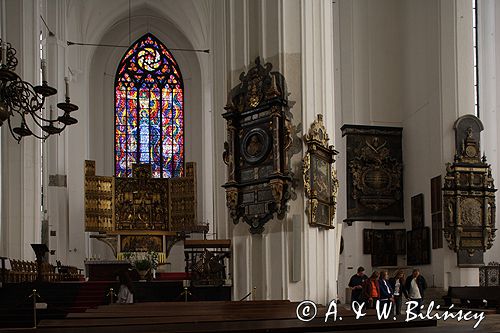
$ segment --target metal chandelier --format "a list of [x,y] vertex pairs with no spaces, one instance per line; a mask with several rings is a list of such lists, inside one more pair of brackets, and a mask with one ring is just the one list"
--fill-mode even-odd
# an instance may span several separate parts
[[[14,72],[18,62],[16,55],[16,50],[8,43],[0,39],[1,52],[0,77],[0,127],[6,120],[11,133],[15,140],[19,142],[24,137],[33,136],[39,139],[45,140],[51,135],[60,133],[69,125],[76,124],[78,121],[69,114],[72,112],[78,110],[78,106],[70,102],[69,93],[69,80],[65,77],[66,85],[66,91],[65,102],[58,103],[57,107],[65,112],[63,115],[54,117],[52,107],[50,109],[49,119],[43,117],[43,111],[46,98],[56,94],[57,90],[47,84],[46,75],[47,68],[45,60],[41,61],[42,77],[42,85],[34,86],[28,82],[24,81]],[[11,123],[11,119],[16,116],[20,116],[20,125],[14,128]],[[34,126],[39,127],[42,131],[31,131]]]

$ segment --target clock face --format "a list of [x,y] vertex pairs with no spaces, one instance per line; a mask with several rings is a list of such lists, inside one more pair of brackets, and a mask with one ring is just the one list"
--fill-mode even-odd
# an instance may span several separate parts
[[476,148],[473,146],[467,146],[465,152],[467,156],[471,158],[476,156],[477,152]]
[[268,154],[270,146],[270,140],[269,136],[265,130],[261,128],[255,128],[246,133],[242,141],[241,147],[241,151],[244,158],[248,163],[254,164],[262,161]]

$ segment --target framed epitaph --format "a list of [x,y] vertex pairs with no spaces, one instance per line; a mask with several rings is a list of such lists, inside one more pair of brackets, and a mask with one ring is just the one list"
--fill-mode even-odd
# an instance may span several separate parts
[[486,161],[486,155],[481,156],[480,143],[480,133],[484,128],[482,123],[476,116],[466,115],[457,119],[454,125],[456,143],[456,149],[453,163],[448,163],[443,188],[444,235],[450,249],[457,253],[458,266],[482,265],[484,252],[492,247],[495,237],[495,221],[496,211],[495,188],[490,165]]
[[407,231],[407,265],[410,266],[423,265],[427,265],[431,263],[430,235],[430,231],[429,227],[421,228]]
[[319,226],[327,228],[334,228],[333,220],[335,215],[336,205],[336,200],[338,189],[338,182],[334,165],[335,157],[338,153],[333,147],[328,144],[329,138],[325,127],[322,120],[322,115],[318,115],[316,120],[312,124],[307,135],[304,136],[304,140],[307,146],[307,151],[303,161],[304,191],[307,199],[306,204],[306,209],[309,220],[309,224],[313,226]]
[[416,229],[421,228],[425,226],[424,219],[424,197],[422,193],[421,193],[417,195],[416,195],[411,198],[411,213],[412,229]]
[[293,195],[292,178],[292,173],[290,169],[291,147],[293,142],[291,116],[288,103],[288,94],[284,77],[279,72],[272,72],[272,65],[268,63],[261,65],[260,58],[256,58],[254,66],[245,73],[241,73],[239,82],[229,93],[224,115],[227,126],[227,139],[224,145],[223,159],[227,166],[227,181],[223,186],[226,191],[226,202],[231,218],[235,224],[242,220],[250,226],[250,232],[254,234],[263,232],[265,224],[276,215],[279,219],[284,218],[288,200]]
[[342,135],[346,137],[347,156],[346,160],[347,166],[347,218],[343,220],[349,224],[355,221],[369,221],[390,223],[404,221],[403,200],[403,186],[402,141],[402,128],[373,126],[351,125],[345,125],[341,128]]

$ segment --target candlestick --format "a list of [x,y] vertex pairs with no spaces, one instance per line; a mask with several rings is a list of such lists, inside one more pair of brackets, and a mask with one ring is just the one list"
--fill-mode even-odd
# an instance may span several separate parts
[[47,82],[47,71],[46,60],[44,59],[41,60],[42,77],[42,83],[45,82]]
[[69,77],[65,77],[64,81],[65,79],[66,94],[65,96],[68,101],[70,97],[69,96]]

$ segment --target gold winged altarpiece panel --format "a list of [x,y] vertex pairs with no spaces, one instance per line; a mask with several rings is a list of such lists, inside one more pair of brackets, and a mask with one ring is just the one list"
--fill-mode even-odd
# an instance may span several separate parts
[[197,224],[196,169],[196,163],[186,163],[185,176],[168,179],[152,178],[150,164],[138,164],[133,166],[133,177],[128,178],[99,176],[95,175],[95,161],[85,161],[85,231],[100,233],[90,237],[102,240],[110,246],[116,256],[120,258],[122,252],[142,252],[153,251],[158,252],[160,262],[165,261],[172,246],[178,241],[185,238],[185,234],[195,232],[207,232],[208,226]]

